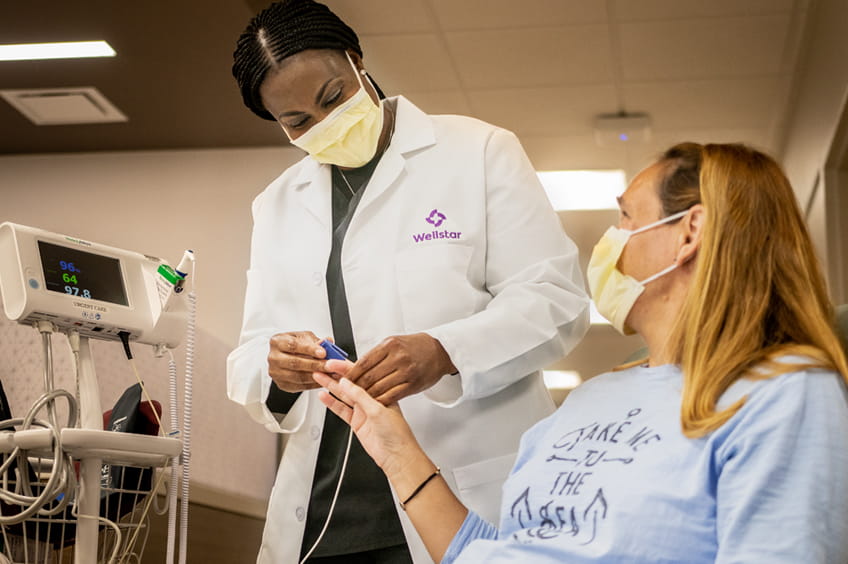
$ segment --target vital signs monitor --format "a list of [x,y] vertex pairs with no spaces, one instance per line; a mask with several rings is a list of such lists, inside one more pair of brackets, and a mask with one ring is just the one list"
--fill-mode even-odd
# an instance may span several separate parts
[[24,324],[50,320],[59,330],[73,330],[84,336],[119,340],[122,333],[128,334],[131,340],[147,344],[176,348],[185,332],[187,316],[184,300],[172,300],[172,294],[180,291],[185,274],[174,270],[162,259],[9,222],[0,224],[0,290],[6,315],[11,320]]

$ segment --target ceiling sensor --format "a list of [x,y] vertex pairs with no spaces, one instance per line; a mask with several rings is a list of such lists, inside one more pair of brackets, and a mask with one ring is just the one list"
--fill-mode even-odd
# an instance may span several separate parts
[[36,125],[55,125],[124,122],[129,119],[110,102],[95,87],[77,87],[73,88],[59,88],[16,90],[0,90],[0,95],[21,113]]
[[648,114],[619,112],[614,114],[602,114],[596,117],[594,123],[594,129],[596,144],[603,146],[639,143],[643,143],[649,141],[651,137],[651,121]]

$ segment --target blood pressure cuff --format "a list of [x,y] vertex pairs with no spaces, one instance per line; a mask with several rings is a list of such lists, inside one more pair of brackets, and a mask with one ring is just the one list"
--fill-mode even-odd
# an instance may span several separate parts
[[[101,471],[101,516],[115,520],[132,511],[137,502],[143,498],[143,494],[150,491],[152,472],[151,468],[144,468],[107,464],[103,464]],[[142,392],[140,383],[127,388],[113,408],[103,414],[105,429],[109,431],[153,435],[158,435],[159,429],[156,417],[161,415],[161,405],[157,402],[141,401]]]

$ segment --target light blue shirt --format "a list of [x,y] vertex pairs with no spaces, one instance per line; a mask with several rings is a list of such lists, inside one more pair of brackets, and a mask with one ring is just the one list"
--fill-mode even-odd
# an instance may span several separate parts
[[593,378],[572,392],[558,411],[524,434],[516,463],[504,487],[499,529],[470,513],[446,553],[444,563],[556,562],[583,563],[798,563],[846,564],[848,560],[848,394],[841,376],[832,372],[814,370],[791,373],[762,381],[739,380],[723,395],[720,406],[727,406],[747,394],[746,404],[728,422],[704,438],[687,439],[680,429],[680,395],[683,377],[677,365],[653,367],[638,367]]

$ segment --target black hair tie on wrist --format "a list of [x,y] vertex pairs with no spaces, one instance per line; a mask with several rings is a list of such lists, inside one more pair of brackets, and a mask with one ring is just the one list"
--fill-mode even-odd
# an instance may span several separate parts
[[400,506],[405,512],[406,510],[405,506],[433,479],[440,474],[440,468],[436,467],[435,471],[430,475],[407,497],[405,501],[400,502]]

